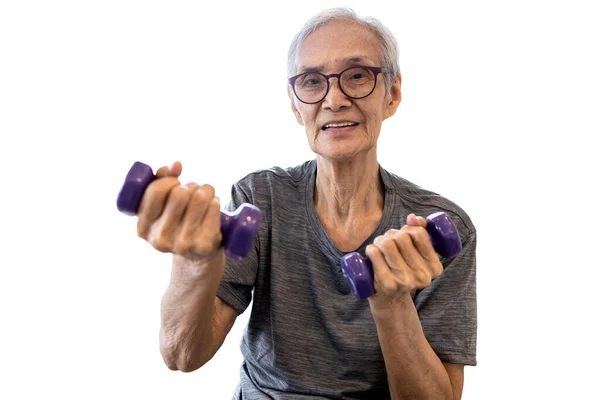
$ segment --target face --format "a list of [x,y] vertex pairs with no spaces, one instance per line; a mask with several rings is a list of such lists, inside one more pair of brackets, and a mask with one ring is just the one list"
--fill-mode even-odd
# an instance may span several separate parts
[[[292,109],[298,122],[305,127],[308,140],[312,151],[327,159],[340,161],[349,160],[359,154],[374,151],[383,121],[394,114],[401,100],[400,85],[400,78],[395,79],[389,94],[385,91],[384,74],[378,74],[375,90],[367,97],[360,99],[353,99],[346,96],[340,91],[337,78],[330,78],[330,89],[325,99],[315,104],[306,104],[299,101],[294,94],[292,88],[288,85],[288,91],[292,104]],[[346,68],[359,65],[382,67],[382,58],[379,51],[380,45],[375,35],[364,28],[348,22],[333,22],[317,30],[307,37],[298,49],[296,63],[298,74],[310,70],[326,74],[339,73]],[[331,127],[334,123],[346,123],[353,126]]]

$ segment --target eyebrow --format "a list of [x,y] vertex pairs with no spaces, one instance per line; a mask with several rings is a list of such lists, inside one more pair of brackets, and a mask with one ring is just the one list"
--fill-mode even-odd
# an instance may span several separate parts
[[[346,58],[341,60],[342,65],[347,66],[362,64],[364,64],[367,59],[359,56],[354,56],[356,57],[352,57]],[[301,68],[298,72],[298,74],[309,72],[323,72],[326,68],[322,65],[317,65],[315,66],[306,66]]]

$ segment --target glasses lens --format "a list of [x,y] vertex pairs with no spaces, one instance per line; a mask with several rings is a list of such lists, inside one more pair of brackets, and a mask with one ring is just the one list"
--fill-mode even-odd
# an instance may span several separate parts
[[295,82],[295,91],[298,97],[303,101],[308,103],[317,102],[321,100],[324,97],[327,90],[327,83],[326,79],[323,75],[316,73],[307,73],[298,77]]
[[365,68],[357,67],[346,70],[342,75],[340,81],[342,87],[345,93],[349,96],[358,98],[366,96],[374,89],[376,81],[375,80],[375,76],[371,70]]

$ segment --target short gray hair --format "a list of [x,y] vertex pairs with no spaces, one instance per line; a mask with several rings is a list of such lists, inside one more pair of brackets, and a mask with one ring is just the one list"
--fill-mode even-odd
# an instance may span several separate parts
[[382,63],[381,67],[388,68],[391,72],[384,75],[386,90],[388,93],[392,83],[397,76],[400,76],[400,72],[397,41],[391,31],[387,28],[377,19],[373,17],[361,17],[353,10],[349,8],[332,8],[323,11],[317,14],[307,21],[303,27],[296,35],[292,41],[288,53],[288,78],[297,74],[296,63],[296,58],[298,49],[303,41],[312,33],[319,28],[335,21],[346,21],[353,22],[365,28],[374,33],[381,45]]

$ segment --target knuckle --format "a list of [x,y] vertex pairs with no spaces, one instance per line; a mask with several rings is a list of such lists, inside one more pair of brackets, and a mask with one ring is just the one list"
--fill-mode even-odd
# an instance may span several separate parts
[[174,251],[173,250],[172,242],[168,239],[168,238],[161,235],[159,237],[158,235],[151,238],[150,238],[149,242],[157,251],[165,253]]
[[434,274],[434,277],[438,277],[442,274],[444,269],[442,263],[439,262],[435,263],[433,270]]
[[204,184],[198,187],[207,193],[207,197],[211,198],[214,197],[215,191],[214,187],[208,184]]
[[390,291],[397,292],[401,291],[408,286],[406,282],[402,280],[394,280],[390,285]]
[[157,225],[155,224],[149,231],[146,239],[150,244],[154,248],[159,251],[164,253],[168,252],[172,252],[173,248],[173,242],[169,235],[163,230],[163,226]]
[[189,190],[183,186],[179,185],[180,186],[175,186],[171,191],[169,195],[169,201],[183,202],[187,202],[187,200],[190,194]]
[[190,182],[182,186],[190,192],[193,192],[197,190],[200,186],[200,185],[194,182]]
[[419,286],[423,288],[428,286],[430,285],[432,280],[433,280],[433,276],[430,271],[429,271],[425,269],[418,269],[419,273],[418,278]]
[[399,279],[402,283],[405,286],[409,286],[414,282],[415,278],[415,276],[413,272],[410,268],[411,267],[407,267],[402,270],[402,273]]
[[419,240],[423,240],[423,241],[427,240],[428,242],[429,238],[429,235],[426,229],[422,227],[418,227],[418,229],[416,229],[416,234]]
[[373,244],[373,245],[379,248],[380,248],[380,246],[384,240],[384,237],[382,236],[378,236],[374,239]]
[[220,210],[220,204],[218,198],[214,197],[213,196],[211,203],[210,201],[209,207],[213,210],[211,211],[216,211]]
[[389,251],[392,247],[393,246],[395,247],[394,243],[394,239],[384,236],[378,236],[373,242],[373,244],[383,251]]
[[154,181],[147,187],[144,195],[150,197],[154,197],[162,195],[169,191],[172,186],[178,182],[177,178],[169,177],[158,179]]
[[209,254],[214,251],[216,246],[215,247],[214,241],[213,241],[208,238],[205,237],[195,243],[194,246],[194,253],[202,255],[206,255]]
[[194,195],[192,199],[193,203],[199,205],[210,205],[210,200],[214,197],[214,193],[213,191],[204,189],[202,186],[199,186],[197,190],[194,193]]
[[380,242],[377,246],[383,251],[385,252],[389,252],[393,250],[396,247],[393,239],[385,237],[381,238]]
[[389,237],[394,237],[399,231],[400,230],[394,229],[388,229],[384,234],[384,236]]
[[201,189],[197,189],[193,194],[190,199],[190,203],[193,207],[197,207],[203,204],[206,204],[207,199],[206,198],[205,194]]
[[369,257],[375,255],[378,250],[377,246],[374,244],[370,244],[366,246],[365,250],[365,254]]
[[381,280],[379,285],[381,290],[386,293],[390,293],[394,292],[397,285],[395,282],[390,282],[390,280]]
[[173,245],[173,252],[180,255],[185,256],[191,253],[192,248],[192,244],[188,241],[184,240],[176,241]]
[[412,240],[410,236],[407,232],[403,231],[401,231],[396,234],[394,238],[397,243],[401,246],[405,246],[411,244]]
[[161,185],[158,184],[158,181],[154,181],[149,185],[148,186],[144,192],[143,197],[143,199],[148,201],[149,203],[159,195],[165,192],[163,191],[165,190],[161,190]]
[[431,282],[431,278],[430,274],[429,274],[423,270],[420,269],[416,271],[416,281],[419,287],[424,287],[428,286]]
[[137,233],[138,237],[143,238],[141,239],[146,239],[147,234],[147,230],[145,222],[144,224],[141,219],[138,219],[137,228]]

